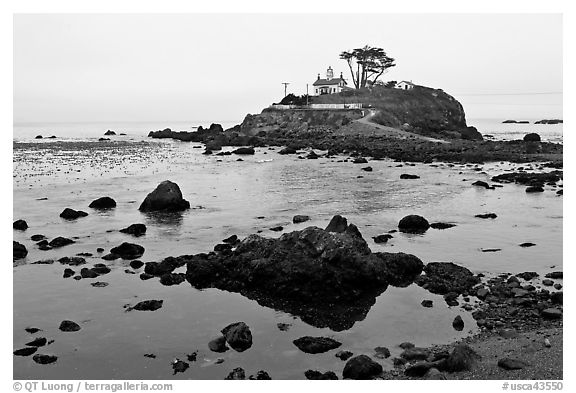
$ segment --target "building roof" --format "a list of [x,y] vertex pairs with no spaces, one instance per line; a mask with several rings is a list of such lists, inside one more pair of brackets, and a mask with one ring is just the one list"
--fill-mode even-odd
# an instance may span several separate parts
[[398,82],[397,84],[404,83],[409,85],[416,86],[414,83],[407,81],[400,81],[402,82]]
[[329,80],[327,79],[317,79],[313,84],[313,86],[326,85],[339,85],[342,81],[346,86],[346,81],[342,78],[334,78]]

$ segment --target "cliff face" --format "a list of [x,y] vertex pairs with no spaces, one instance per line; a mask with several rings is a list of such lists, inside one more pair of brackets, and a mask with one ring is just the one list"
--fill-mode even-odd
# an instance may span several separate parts
[[246,135],[257,135],[261,133],[272,133],[276,134],[290,131],[289,132],[294,135],[302,134],[324,128],[329,129],[337,129],[349,123],[353,120],[362,118],[363,110],[309,110],[301,109],[279,110],[268,108],[263,110],[261,114],[255,115],[247,115],[240,127],[240,131]]

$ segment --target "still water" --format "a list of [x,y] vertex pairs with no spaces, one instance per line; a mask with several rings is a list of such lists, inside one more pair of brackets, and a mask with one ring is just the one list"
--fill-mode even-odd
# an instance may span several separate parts
[[[165,257],[209,251],[223,239],[235,233],[241,238],[258,231],[271,238],[282,235],[269,229],[282,224],[284,233],[311,225],[325,227],[332,216],[339,213],[356,224],[373,251],[413,253],[425,262],[452,261],[488,275],[509,272],[562,270],[562,200],[549,185],[544,193],[526,194],[523,186],[509,185],[493,190],[478,189],[469,184],[517,167],[522,164],[494,163],[481,166],[437,164],[408,166],[389,161],[371,161],[372,173],[360,171],[361,166],[335,159],[304,160],[276,154],[277,148],[259,148],[254,156],[204,156],[199,144],[170,141],[148,141],[128,136],[107,144],[87,141],[14,143],[14,219],[25,219],[30,227],[26,232],[14,231],[14,239],[27,246],[30,254],[14,266],[14,350],[38,336],[55,341],[37,352],[58,355],[55,365],[38,365],[29,357],[14,357],[14,379],[223,379],[234,367],[243,367],[249,375],[265,369],[273,379],[303,379],[306,369],[331,370],[340,375],[345,363],[334,356],[335,351],[314,355],[302,353],[291,342],[304,335],[332,337],[343,343],[341,349],[373,355],[375,346],[389,347],[393,357],[378,360],[386,368],[392,368],[392,358],[400,354],[399,342],[411,341],[419,346],[447,343],[476,331],[472,317],[459,307],[448,307],[440,296],[433,295],[415,285],[404,288],[389,287],[376,301],[365,318],[343,332],[308,325],[295,315],[264,307],[238,294],[212,289],[198,291],[186,283],[170,287],[162,286],[157,279],[142,281],[137,274],[125,274],[129,262],[119,260],[106,263],[113,271],[96,279],[62,279],[63,264],[34,265],[30,262],[90,252],[86,266],[102,262],[95,250],[100,246],[107,251],[125,241],[145,246],[144,262],[161,260]],[[182,214],[169,216],[141,214],[137,209],[143,198],[163,180],[176,181],[192,208]],[[231,350],[220,355],[209,351],[206,344],[231,322],[245,321],[252,330],[254,345],[242,354]],[[375,244],[370,238],[396,228],[398,221],[407,214],[421,214],[431,222],[442,221],[458,225],[446,230],[430,230],[424,235],[396,234],[386,245]],[[29,238],[34,235],[78,237],[76,243],[56,250],[40,251]],[[154,312],[125,312],[124,305],[148,299],[164,299],[164,307]],[[197,351],[199,356],[186,372],[172,375],[171,361]],[[88,208],[91,200],[108,195],[117,201],[116,209],[101,213]],[[147,234],[137,239],[117,231],[133,223],[146,223]],[[58,215],[66,207],[88,211],[89,216],[68,223]],[[57,329],[65,318],[78,322],[83,329],[70,334]],[[456,315],[462,315],[466,328],[460,333],[450,326]],[[295,214],[311,215],[311,221],[295,225],[291,220]],[[481,220],[473,215],[493,211],[499,216],[494,220]],[[401,173],[418,174],[421,179],[399,180]],[[424,308],[420,304],[423,299],[434,300],[434,308]],[[23,328],[35,326],[43,330],[31,336]],[[93,281],[109,282],[103,289],[90,286]],[[522,242],[536,242],[537,247],[519,248]],[[278,330],[277,323],[292,324],[287,331]],[[502,248],[501,252],[481,252],[486,248]],[[157,355],[155,359],[143,356],[149,353]]]

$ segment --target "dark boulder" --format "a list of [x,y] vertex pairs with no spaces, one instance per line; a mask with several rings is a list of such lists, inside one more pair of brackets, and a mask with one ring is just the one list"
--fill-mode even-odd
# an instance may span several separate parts
[[37,354],[33,356],[33,361],[39,364],[46,365],[44,364],[49,364],[53,363],[57,361],[57,356],[51,355],[41,354]]
[[155,311],[159,309],[163,306],[163,300],[147,300],[137,303],[133,308],[134,310],[143,311]]
[[68,220],[74,220],[80,218],[80,217],[84,217],[88,215],[88,213],[79,210],[77,211],[69,208],[65,208],[60,215],[61,218]]
[[432,308],[433,306],[433,301],[431,300],[423,300],[421,303],[422,306],[428,308]]
[[424,217],[417,215],[408,215],[401,219],[398,225],[399,231],[406,233],[423,233],[428,230],[430,226],[428,221]]
[[303,352],[312,354],[323,353],[337,348],[341,346],[341,343],[337,341],[330,338],[324,337],[317,337],[305,336],[300,338],[293,341],[294,345],[295,345]]
[[352,162],[355,164],[363,164],[368,163],[368,160],[366,158],[360,157],[355,158]]
[[233,371],[228,374],[225,378],[225,380],[245,380],[246,378],[244,369],[243,369],[239,367],[234,369],[233,370]]
[[386,243],[388,240],[393,238],[393,236],[389,234],[385,234],[381,235],[378,235],[374,237],[373,238],[374,242],[378,244],[382,243]]
[[343,233],[348,227],[347,219],[339,215],[335,215],[331,220],[325,230],[327,232]]
[[139,245],[125,242],[119,246],[112,248],[110,252],[119,256],[123,259],[136,259],[140,257],[144,254],[144,247]]
[[63,278],[68,278],[74,276],[75,272],[75,271],[69,268],[64,269]]
[[255,151],[253,147],[242,147],[232,151],[233,154],[242,155],[254,155],[255,153]]
[[41,337],[37,338],[32,341],[25,344],[27,346],[41,347],[46,345],[47,343],[47,339],[44,337]]
[[13,259],[21,259],[26,257],[28,253],[28,252],[25,246],[19,242],[13,241]]
[[167,180],[159,184],[155,190],[148,194],[138,209],[143,212],[158,211],[182,211],[190,208],[190,203],[183,199],[181,190],[177,184]]
[[416,279],[416,283],[433,293],[444,295],[452,292],[457,294],[461,294],[468,291],[480,282],[479,278],[473,275],[471,271],[466,268],[450,262],[432,262],[427,264],[424,268],[425,275],[421,275]]
[[282,149],[278,152],[278,154],[285,155],[292,154],[296,154],[297,152],[298,151],[294,148],[290,147],[286,147]]
[[485,219],[493,219],[497,218],[497,215],[494,213],[484,213],[486,214],[481,214],[475,215],[475,217]]
[[106,196],[107,197],[102,197],[97,199],[93,201],[89,204],[89,207],[95,209],[108,209],[115,208],[116,204],[115,200],[111,198]]
[[462,371],[471,370],[475,363],[482,358],[472,349],[472,348],[465,344],[460,344],[455,346],[449,356],[441,361],[439,363],[436,367],[441,371],[454,372],[458,372]]
[[400,177],[400,179],[419,179],[420,177],[421,176],[409,174],[401,174]]
[[368,380],[373,378],[381,374],[383,370],[381,365],[373,360],[369,357],[365,355],[359,355],[348,360],[344,368],[343,373],[343,379]]
[[284,234],[276,239],[250,235],[237,245],[233,252],[202,254],[178,257],[187,262],[187,279],[195,288],[215,287],[226,291],[239,292],[263,305],[295,313],[314,326],[329,326],[335,330],[341,330],[363,317],[374,302],[375,297],[384,291],[391,280],[403,282],[413,277],[397,277],[403,274],[410,276],[421,273],[422,262],[414,256],[401,253],[372,253],[356,226],[347,224],[344,217],[336,217],[325,231],[314,226]]
[[498,361],[498,367],[502,368],[506,370],[515,370],[522,369],[528,365],[526,362],[517,359],[507,358],[503,358]]
[[86,263],[85,259],[81,257],[63,257],[59,259],[58,260],[59,263],[71,266],[76,266],[81,265]]
[[95,278],[99,276],[99,274],[95,272],[91,269],[87,268],[82,268],[80,274],[82,278]]
[[81,328],[78,324],[72,321],[68,320],[63,320],[65,321],[62,321],[58,329],[64,332],[72,332],[79,331]]
[[462,331],[464,328],[464,322],[461,316],[459,315],[457,316],[456,316],[452,323],[453,328],[458,331]]
[[120,232],[132,235],[136,237],[137,237],[141,236],[145,234],[147,229],[145,225],[141,224],[137,223],[139,224],[132,224],[129,226],[120,230]]
[[13,354],[16,356],[29,356],[33,354],[37,351],[38,348],[36,347],[24,347],[26,348],[19,349],[14,351]]
[[47,239],[46,238],[46,236],[39,234],[34,234],[36,235],[32,235],[30,239],[36,242]]
[[530,242],[526,242],[519,245],[519,246],[524,248],[536,246],[536,244]]
[[130,267],[134,269],[138,269],[142,267],[145,264],[142,261],[138,260],[132,260],[129,265],[130,265]]
[[252,380],[270,380],[272,379],[269,374],[265,371],[264,370],[260,370],[255,374],[257,375],[250,375],[249,379]]
[[103,134],[106,136],[113,136],[117,134],[114,131],[108,130]]
[[178,285],[184,282],[186,278],[185,274],[183,273],[166,273],[160,277],[160,282],[162,285],[169,286]]
[[231,235],[231,236],[227,238],[222,240],[223,243],[230,244],[234,245],[235,244],[239,242],[238,236],[236,235]]
[[310,220],[310,217],[306,215],[295,215],[293,218],[293,223],[296,224],[305,222]]
[[528,186],[525,191],[527,193],[533,193],[544,192],[544,188],[540,186]]
[[221,331],[230,347],[238,352],[242,352],[248,349],[252,346],[252,335],[250,330],[248,326],[243,322],[238,322],[229,325]]
[[324,373],[314,370],[307,370],[305,373],[305,377],[309,380],[338,380],[338,378],[336,374],[332,371],[328,371]]
[[427,360],[430,355],[430,354],[429,350],[425,348],[415,347],[405,349],[400,356],[404,359],[408,361],[421,360]]
[[28,228],[28,225],[26,221],[21,219],[20,219],[13,222],[13,229],[24,231],[25,230]]
[[556,279],[563,279],[563,272],[561,271],[558,271],[554,272],[548,273],[544,276],[547,278]]
[[457,226],[454,224],[439,222],[434,223],[430,224],[430,227],[434,229],[442,230],[454,227],[455,226]]
[[541,140],[541,138],[539,134],[535,133],[527,133],[523,138],[524,141],[527,142],[540,142]]
[[186,371],[189,367],[189,364],[179,359],[176,359],[172,362],[173,374],[174,375],[178,373],[182,373]]
[[335,356],[343,361],[345,361],[352,357],[353,355],[353,353],[349,351],[345,350],[341,350],[335,354]]
[[473,183],[472,182],[472,186],[476,186],[481,187],[488,189],[490,189],[490,185],[487,183],[483,181],[477,181]]
[[375,356],[376,357],[382,359],[386,359],[390,357],[391,355],[391,354],[388,348],[379,346],[374,349],[376,353]]

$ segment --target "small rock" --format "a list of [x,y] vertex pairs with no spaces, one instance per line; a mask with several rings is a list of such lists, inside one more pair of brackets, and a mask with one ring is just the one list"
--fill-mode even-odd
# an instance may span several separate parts
[[243,369],[239,367],[234,369],[233,370],[233,371],[228,374],[229,375],[225,377],[225,380],[245,380],[246,378],[244,369]]
[[60,330],[64,332],[72,332],[79,331],[81,328],[78,324],[72,321],[68,320],[63,320],[65,321],[62,321],[59,327]]
[[248,349],[252,346],[252,337],[251,332],[248,326],[243,322],[239,322],[228,325],[221,331],[225,338],[228,345],[238,352],[242,352]]
[[132,260],[129,265],[130,265],[130,267],[134,269],[138,269],[142,267],[145,264],[142,261],[138,260]]
[[353,353],[349,351],[345,350],[341,350],[336,353],[335,356],[343,361],[345,361],[349,359],[349,358],[353,356]]
[[337,348],[341,346],[341,343],[337,341],[330,338],[324,337],[317,337],[305,336],[300,338],[293,341],[294,345],[295,345],[303,352],[312,354],[323,353]]
[[389,349],[385,347],[377,347],[374,349],[376,353],[375,356],[376,357],[382,359],[386,359],[390,357],[391,355]]
[[21,219],[20,219],[13,222],[13,229],[24,231],[27,229],[28,229],[28,225],[26,221]]
[[498,366],[506,370],[515,370],[522,369],[527,366],[527,363],[518,359],[504,358],[505,359],[500,359],[498,362]]
[[487,213],[485,214],[481,214],[475,215],[475,217],[485,219],[493,219],[497,218],[497,215],[494,213]]
[[119,255],[123,259],[136,259],[140,257],[144,254],[144,247],[139,245],[125,242],[118,246],[113,248],[109,251],[113,254]]
[[393,238],[393,236],[389,234],[385,234],[381,235],[378,235],[374,237],[373,238],[374,242],[378,244],[382,243],[386,243],[388,240]]
[[32,341],[25,344],[26,346],[41,347],[46,345],[47,341],[47,339],[43,337],[38,337],[40,338],[37,338]]
[[179,359],[176,359],[172,362],[173,374],[174,375],[178,373],[182,373],[186,371],[189,367],[189,364]]
[[295,215],[293,218],[293,223],[296,224],[308,221],[310,220],[310,217],[306,215]]
[[132,235],[136,237],[138,237],[142,236],[146,233],[147,227],[143,224],[131,224],[131,225],[127,227],[120,230],[120,232]]
[[292,324],[284,323],[278,323],[277,326],[279,330],[284,331],[288,331]]
[[56,237],[47,244],[52,248],[59,248],[70,244],[75,243],[75,241],[67,238],[61,237]]
[[28,253],[28,252],[25,246],[19,242],[13,241],[13,259],[21,259],[26,257]]
[[44,364],[49,364],[53,363],[57,361],[57,357],[53,355],[37,354],[33,356],[33,361],[39,364],[46,365]]
[[343,379],[366,380],[371,379],[381,374],[383,369],[382,370],[382,366],[365,355],[359,355],[348,360],[344,368],[343,373]]
[[430,226],[428,222],[424,217],[417,215],[408,215],[401,219],[398,225],[399,231],[407,233],[422,233],[426,231]]
[[34,327],[26,327],[28,328],[23,329],[27,332],[31,334],[37,333],[37,332],[41,331],[41,329]]
[[281,226],[278,226],[270,228],[271,232],[272,231],[278,232],[283,230],[284,228]]
[[421,303],[422,306],[428,308],[432,308],[433,306],[433,301],[431,300],[423,300]]
[[163,300],[147,300],[137,303],[133,308],[134,310],[143,311],[155,311],[159,309],[163,306]]
[[562,319],[563,315],[562,311],[560,309],[554,308],[548,308],[541,311],[541,313],[542,317],[546,319]]
[[20,349],[14,351],[13,354],[17,356],[29,356],[33,354],[37,351],[38,348],[36,347],[28,347]]
[[263,370],[261,370],[257,372],[255,376],[253,375],[252,375],[248,378],[251,380],[271,380],[271,378],[267,372]]
[[455,226],[457,226],[454,224],[439,222],[434,223],[430,224],[430,227],[434,229],[442,230],[454,227]]
[[309,380],[338,380],[338,378],[334,372],[332,371],[328,371],[324,373],[314,370],[307,370],[305,373],[305,377]]
[[418,360],[425,360],[430,356],[430,352],[427,349],[423,348],[416,347],[412,347],[412,348],[405,349],[401,354],[400,356],[405,359],[409,361]]
[[106,196],[107,197],[102,197],[97,199],[93,201],[89,204],[89,207],[95,209],[108,209],[115,208],[116,204],[115,200],[111,198]]
[[421,176],[409,174],[401,174],[400,177],[400,179],[419,179],[420,177]]
[[462,331],[464,328],[464,322],[459,314],[458,316],[456,316],[452,323],[453,328],[458,331]]
[[526,242],[519,245],[519,246],[524,248],[531,247],[535,246],[536,244],[530,242]]
[[79,210],[77,211],[73,209],[67,208],[66,208],[61,212],[60,217],[67,220],[73,220],[77,219],[81,217],[84,217],[88,215],[88,213]]
[[109,285],[109,283],[105,282],[95,282],[90,284],[91,286],[100,288],[105,287]]

